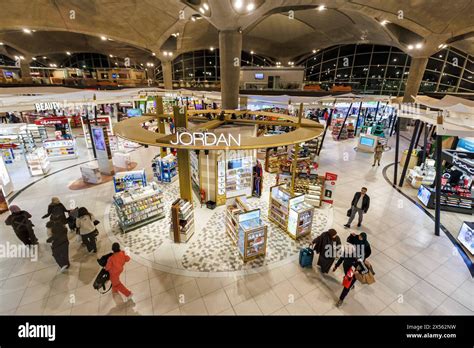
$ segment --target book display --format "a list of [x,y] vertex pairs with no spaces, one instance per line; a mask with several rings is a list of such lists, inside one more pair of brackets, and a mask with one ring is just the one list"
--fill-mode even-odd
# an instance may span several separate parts
[[190,239],[194,232],[194,211],[192,203],[188,201],[184,200],[180,198],[173,202],[171,209],[171,226],[170,230],[171,234],[171,238],[174,242],[179,243],[187,242]]
[[252,157],[244,157],[237,159],[231,159],[227,161],[226,180],[226,194],[227,198],[237,197],[242,195],[249,196],[252,194],[252,176],[253,168]]
[[270,200],[269,219],[275,223],[291,236],[293,239],[297,239],[311,232],[314,211],[314,207],[309,205],[304,202],[305,198],[305,194],[292,194],[281,185],[271,187],[270,192]]
[[152,183],[153,184],[143,187],[130,188],[124,191],[116,193],[113,198],[114,203],[119,219],[119,227],[125,232],[129,231],[165,217],[163,199],[163,195],[156,185]]
[[114,177],[114,184],[115,192],[120,192],[129,189],[139,187],[143,187],[147,185],[146,175],[144,170],[140,170],[138,171],[133,171],[117,173]]
[[38,176],[46,174],[50,168],[50,163],[47,155],[45,149],[40,147],[36,149],[32,152],[26,155],[26,160],[31,176]]
[[239,250],[239,253],[243,260],[245,262],[260,256],[264,256],[266,252],[267,236],[267,226],[264,225],[260,217],[261,213],[260,209],[250,209],[245,202],[245,197],[237,197],[233,202],[229,201],[226,208],[226,230],[232,240],[237,246]]
[[172,153],[162,158],[158,154],[154,159],[152,163],[152,167],[155,179],[159,182],[167,183],[171,183],[178,179],[178,166],[176,157]]
[[78,157],[75,140],[73,139],[63,139],[61,140],[45,140],[43,143],[43,147],[46,149],[47,155],[50,161],[59,161],[63,160],[74,159]]

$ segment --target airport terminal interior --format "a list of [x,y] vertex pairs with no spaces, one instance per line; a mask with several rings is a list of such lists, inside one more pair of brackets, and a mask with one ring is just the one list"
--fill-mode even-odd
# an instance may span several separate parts
[[0,0],[0,315],[474,315],[474,77],[474,1],[410,0],[152,0],[146,1]]

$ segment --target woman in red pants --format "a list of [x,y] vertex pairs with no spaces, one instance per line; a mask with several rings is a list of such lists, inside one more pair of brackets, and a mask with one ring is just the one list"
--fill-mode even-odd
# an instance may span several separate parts
[[126,296],[127,300],[130,300],[132,297],[132,292],[123,285],[120,280],[120,276],[123,271],[124,266],[126,262],[130,261],[130,256],[126,255],[124,251],[121,251],[119,243],[113,243],[112,248],[113,253],[108,259],[105,269],[109,272],[112,285],[112,292],[115,293],[119,292]]

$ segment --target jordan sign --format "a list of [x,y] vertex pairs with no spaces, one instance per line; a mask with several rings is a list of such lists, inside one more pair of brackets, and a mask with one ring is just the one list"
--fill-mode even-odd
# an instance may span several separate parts
[[223,134],[217,135],[213,133],[209,132],[191,132],[184,130],[178,129],[175,141],[170,141],[171,145],[200,146],[240,146],[241,142],[241,136],[239,133],[237,138],[230,134]]

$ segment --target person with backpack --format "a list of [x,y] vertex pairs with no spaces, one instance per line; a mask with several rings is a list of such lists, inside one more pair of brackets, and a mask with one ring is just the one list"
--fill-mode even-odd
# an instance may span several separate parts
[[339,236],[337,236],[337,231],[334,229],[329,229],[328,231],[324,232],[313,240],[312,245],[314,251],[319,254],[318,263],[320,267],[322,273],[328,273],[331,267],[334,262],[337,253],[336,248],[341,245],[341,241]]
[[49,217],[51,221],[58,222],[62,223],[64,226],[67,222],[66,214],[64,213],[69,212],[65,207],[60,201],[58,197],[52,197],[51,203],[48,206],[48,210],[46,215],[42,216],[43,219]]
[[123,271],[126,262],[130,261],[130,257],[121,250],[119,243],[114,242],[112,248],[113,254],[108,258],[105,270],[109,272],[110,276],[110,280],[112,284],[112,293],[117,293],[119,292],[126,296],[127,300],[132,300],[132,295],[131,291],[122,284],[120,280],[120,276]]
[[52,244],[52,253],[55,260],[60,268],[60,272],[63,272],[70,267],[69,256],[69,242],[67,232],[67,227],[58,220],[51,220],[46,224],[48,236],[47,242]]
[[78,213],[76,221],[76,227],[78,228],[83,242],[86,246],[89,253],[96,253],[97,251],[96,239],[98,232],[96,226],[98,222],[92,214],[88,212],[88,210],[84,207],[78,208]]
[[16,205],[12,205],[9,209],[10,209],[11,215],[6,219],[5,224],[12,227],[17,237],[26,245],[34,245],[38,244],[38,240],[35,234],[33,229],[34,225],[31,221],[31,214],[26,211],[22,210]]
[[332,271],[335,272],[342,262],[344,273],[343,284],[343,289],[340,295],[338,302],[336,303],[336,307],[340,307],[342,305],[345,298],[347,296],[351,289],[353,289],[356,281],[356,273],[358,272],[364,274],[368,272],[368,270],[364,263],[361,259],[357,257],[356,249],[354,245],[348,244],[345,249],[344,254],[336,263]]

